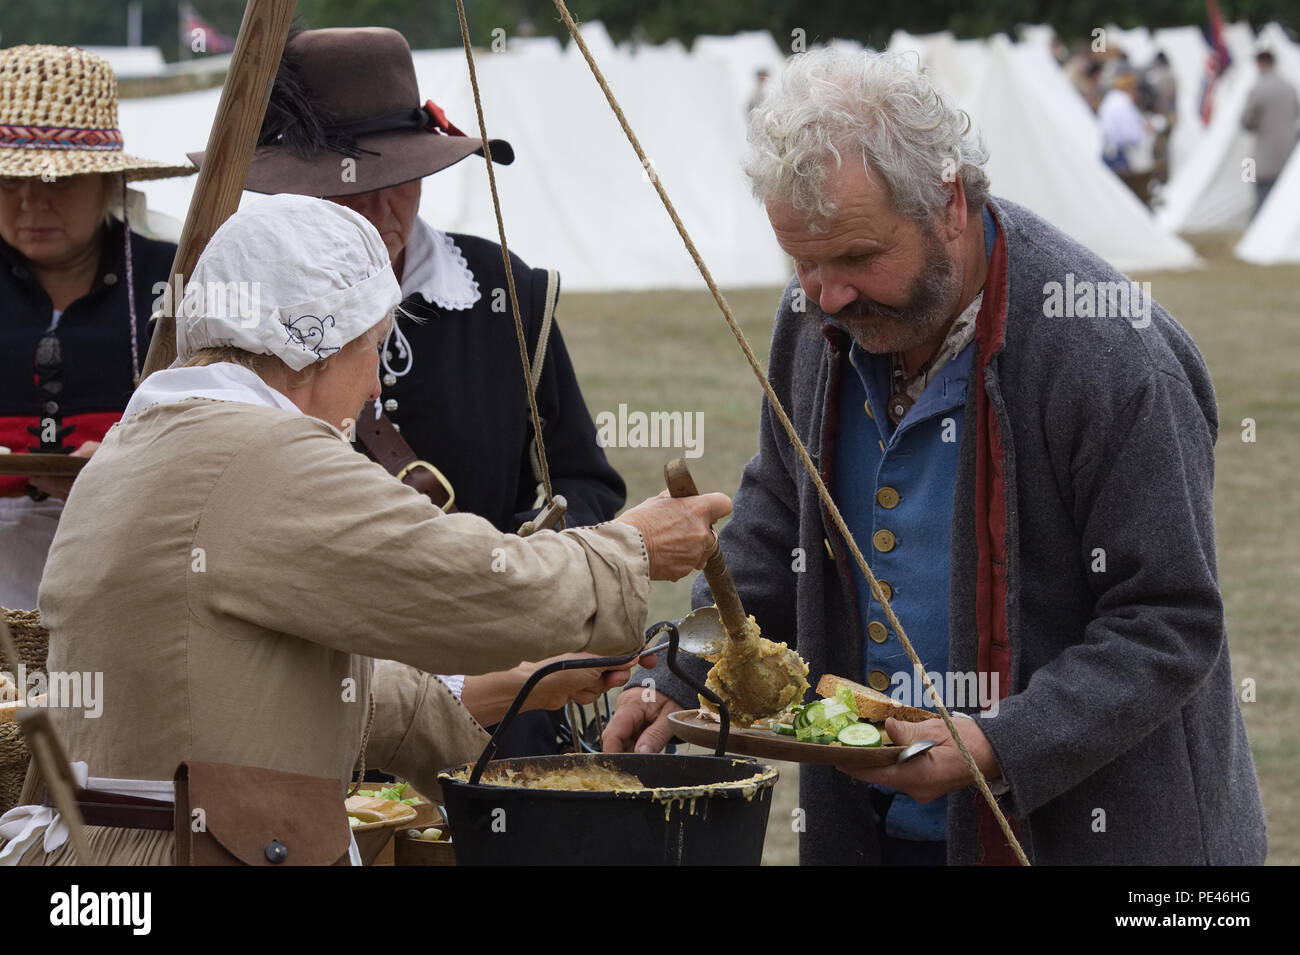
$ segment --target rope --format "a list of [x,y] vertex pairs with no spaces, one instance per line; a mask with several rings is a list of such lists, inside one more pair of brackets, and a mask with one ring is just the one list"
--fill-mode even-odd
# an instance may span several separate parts
[[358,756],[357,778],[345,795],[349,797],[356,794],[363,782],[366,771],[366,751],[370,736],[376,709],[374,694],[370,693],[368,703],[368,715],[366,724],[364,728]]
[[522,323],[513,270],[506,238],[491,154],[491,149],[486,128],[463,0],[456,0],[461,34],[466,56],[493,202],[519,350],[525,390],[527,394],[531,420],[536,438],[536,447],[542,482],[548,504],[554,504],[554,499],[540,418],[532,383],[531,363],[528,354],[525,334]]
[[133,382],[134,387],[138,387],[141,381],[139,358],[139,351],[133,265],[131,242],[131,232],[129,220],[129,192],[126,177],[123,173],[122,180],[123,220],[124,232],[124,253],[130,327]]
[[[889,622],[938,706],[942,717],[978,787],[991,808],[1001,829],[1022,865],[1030,864],[980,770],[960,736],[949,712],[932,683],[904,630],[804,446],[779,399],[767,378],[725,298],[719,290],[667,194],[658,175],[653,175],[651,180],[696,266],[707,285],[782,425],[814,483],[819,496],[869,584],[872,594],[881,605]],[[584,41],[563,0],[553,0],[571,35],[578,46],[644,168],[650,169],[649,160]]]

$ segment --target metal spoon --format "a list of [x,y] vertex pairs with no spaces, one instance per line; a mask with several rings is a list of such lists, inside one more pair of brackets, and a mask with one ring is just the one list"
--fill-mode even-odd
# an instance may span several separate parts
[[[706,657],[715,656],[721,653],[727,636],[717,606],[706,606],[694,610],[676,623],[679,636],[679,649],[697,656]],[[665,640],[658,644],[641,651],[641,655],[664,652],[670,644]]]
[[933,747],[939,745],[939,741],[931,739],[916,741],[904,748],[898,755],[895,762],[899,764],[906,762],[927,751]]

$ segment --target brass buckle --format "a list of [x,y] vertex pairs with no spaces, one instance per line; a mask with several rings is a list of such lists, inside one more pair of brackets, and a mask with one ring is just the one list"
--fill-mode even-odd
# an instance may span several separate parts
[[454,504],[455,494],[453,487],[441,471],[427,461],[417,459],[404,466],[396,475],[397,480],[403,481],[410,471],[417,467],[421,467],[430,472],[447,492],[448,499],[441,509],[445,512],[450,512]]

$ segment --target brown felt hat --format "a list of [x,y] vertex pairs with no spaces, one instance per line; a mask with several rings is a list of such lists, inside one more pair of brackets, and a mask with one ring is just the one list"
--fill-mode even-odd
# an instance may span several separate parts
[[[290,193],[327,197],[364,193],[419,179],[453,165],[471,154],[483,154],[481,139],[467,136],[450,123],[431,99],[421,104],[410,48],[402,34],[387,28],[341,28],[303,31],[289,38],[245,185],[248,190],[269,194]],[[508,141],[491,139],[492,160],[500,164],[512,163],[515,155]],[[204,152],[187,154],[201,167]]]

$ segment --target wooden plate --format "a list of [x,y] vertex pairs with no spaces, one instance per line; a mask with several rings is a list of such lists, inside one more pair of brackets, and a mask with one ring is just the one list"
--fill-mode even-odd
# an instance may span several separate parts
[[[828,765],[839,765],[868,768],[892,765],[903,747],[895,745],[872,747],[853,747],[802,742],[790,737],[780,735],[771,730],[755,728],[738,729],[732,726],[729,735],[727,752],[791,762]],[[676,735],[687,742],[711,749],[716,747],[720,725],[711,719],[700,717],[699,710],[684,710],[671,713],[668,718]]]
[[382,828],[404,828],[416,819],[417,813],[415,807],[396,801],[370,797],[350,796],[345,801],[347,813],[359,818],[362,824],[353,828],[352,832],[361,832]]

